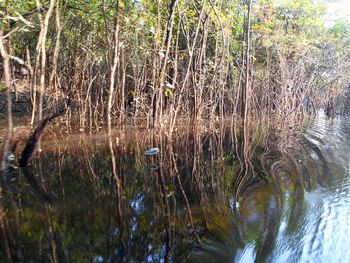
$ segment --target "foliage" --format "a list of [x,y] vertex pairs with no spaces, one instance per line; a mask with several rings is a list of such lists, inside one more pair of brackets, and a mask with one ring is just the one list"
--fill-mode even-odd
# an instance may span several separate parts
[[[251,98],[249,107],[252,114],[273,114],[280,118],[294,118],[304,110],[303,101],[313,105],[325,103],[321,98],[328,91],[337,87],[332,97],[337,96],[347,84],[346,72],[349,66],[349,20],[337,21],[331,28],[325,24],[326,2],[311,0],[276,1],[270,0],[253,1],[250,34],[252,41],[249,61],[245,61],[245,39],[247,35],[247,1],[190,1],[172,0],[174,15],[172,23],[170,2],[165,1],[141,1],[121,0],[87,1],[57,0],[54,12],[50,19],[46,42],[47,58],[46,74],[54,77],[46,80],[45,90],[46,100],[58,103],[50,94],[59,94],[62,99],[68,96],[76,98],[74,111],[79,113],[80,126],[94,126],[105,114],[105,104],[108,94],[109,74],[113,59],[113,47],[117,45],[117,63],[113,109],[115,116],[123,117],[143,118],[152,116],[158,124],[166,119],[172,124],[176,122],[176,116],[194,115],[193,122],[215,115],[221,118],[231,114],[239,114],[244,95],[242,91],[244,83],[242,76],[249,66]],[[6,33],[16,27],[20,29],[6,39],[6,46],[12,50],[12,55],[26,62],[26,66],[35,68],[40,28],[39,17],[47,11],[48,1],[44,2],[44,10],[38,10],[35,1],[23,1],[9,0],[7,8],[5,1],[1,2],[2,21]],[[57,62],[57,71],[53,75],[55,47],[58,37],[60,41]],[[113,29],[117,22],[119,27],[117,44],[113,39]],[[30,84],[35,77],[32,72],[27,78]],[[168,54],[167,49],[167,38],[170,38]]]

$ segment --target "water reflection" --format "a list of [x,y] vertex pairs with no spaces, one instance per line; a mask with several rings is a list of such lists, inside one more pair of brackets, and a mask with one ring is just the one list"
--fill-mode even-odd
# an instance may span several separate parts
[[[72,136],[60,141],[43,143],[43,152],[39,158],[34,158],[31,166],[21,170],[11,170],[2,175],[0,211],[1,222],[1,261],[24,262],[250,262],[296,262],[349,260],[350,185],[349,172],[350,121],[343,119],[332,122],[324,120],[322,116],[315,120],[304,136],[270,129],[245,128],[243,137],[242,130],[236,127],[203,134],[199,132],[174,135],[172,141],[167,140],[166,135],[152,131],[118,132],[95,136]],[[158,146],[160,152],[153,156],[144,156],[144,150]]]

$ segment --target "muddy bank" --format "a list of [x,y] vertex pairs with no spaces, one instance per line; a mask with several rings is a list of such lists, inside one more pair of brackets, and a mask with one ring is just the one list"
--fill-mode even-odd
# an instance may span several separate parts
[[[30,114],[32,109],[30,96],[29,92],[18,92],[16,97],[15,91],[11,93],[12,99],[12,108],[13,116],[16,117],[23,117],[27,115],[29,116]],[[6,118],[7,114],[7,112],[6,93],[0,93],[0,118],[2,119]]]

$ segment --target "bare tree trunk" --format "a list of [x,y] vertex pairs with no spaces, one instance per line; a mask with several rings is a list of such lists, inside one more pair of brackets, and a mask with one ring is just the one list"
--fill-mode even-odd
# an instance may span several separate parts
[[[38,15],[40,23],[40,27],[41,29],[39,35],[38,42],[36,48],[36,55],[35,64],[32,83],[33,87],[33,108],[31,120],[31,124],[35,123],[34,122],[36,107],[37,107],[36,102],[37,91],[36,86],[36,78],[39,66],[40,59],[41,57],[40,69],[39,80],[40,78],[39,87],[39,116],[39,120],[42,120],[42,110],[43,94],[45,87],[45,77],[46,55],[46,51],[45,46],[46,38],[48,27],[48,23],[50,18],[53,11],[54,5],[56,0],[50,0],[50,1],[48,10],[43,20],[41,12],[40,11]],[[41,3],[37,0],[36,1],[36,5],[39,10],[43,10],[42,9]]]
[[[177,0],[172,0],[170,4],[170,12],[167,26],[165,44],[166,42],[166,50],[159,76],[160,77],[159,88],[159,95],[157,105],[157,110],[155,111],[159,112],[159,117],[158,121],[161,122],[162,117],[163,105],[163,96],[164,98],[163,89],[164,81],[167,62],[169,57],[170,48],[172,39],[173,24],[174,24],[175,9],[177,4]],[[156,122],[155,125],[157,124]]]
[[[180,109],[181,105],[182,96],[185,89],[191,72],[191,68],[193,60],[193,56],[198,37],[203,15],[205,10],[205,8],[206,0],[204,0],[200,12],[198,21],[196,27],[195,36],[194,34],[193,42],[191,48],[188,44],[188,50],[189,56],[188,60],[189,60],[186,71],[183,81],[181,89],[179,91],[178,97],[177,104],[175,108],[173,118],[170,123],[170,130],[173,131],[175,126],[177,115]],[[187,41],[188,43],[188,38]]]
[[122,80],[121,78],[121,92],[120,111],[119,115],[120,119],[120,125],[122,122],[122,120],[125,116],[125,92],[126,78],[127,64],[125,60],[125,49],[122,49],[121,58]]
[[114,90],[115,80],[116,71],[119,58],[118,57],[118,48],[119,40],[118,42],[119,26],[118,20],[119,12],[119,0],[117,0],[117,3],[115,17],[114,38],[114,54],[113,63],[110,72],[110,82],[108,98],[107,111],[107,125],[109,130],[111,127],[111,118],[112,102]]
[[102,8],[104,20],[105,30],[105,34],[107,46],[107,58],[108,56],[107,63],[110,68],[111,66],[109,57],[110,58],[111,56],[111,50],[109,41],[108,37],[109,33],[108,23],[107,20],[106,9],[105,0],[103,0],[102,3]]
[[3,34],[4,32],[4,28],[5,27],[1,26],[0,31],[0,50],[1,56],[3,60],[3,67],[5,80],[5,84],[7,89],[6,95],[7,95],[7,120],[8,125],[6,139],[5,137],[3,148],[3,157],[0,166],[0,172],[6,170],[7,166],[7,159],[9,144],[12,138],[13,128],[12,110],[11,89],[11,83],[10,64],[8,54],[5,47],[4,42]]
[[250,38],[250,30],[251,10],[251,0],[248,0],[248,13],[246,29],[246,42],[245,67],[245,74],[244,93],[244,97],[243,110],[242,114],[243,124],[245,125],[247,121],[248,108],[249,98],[249,58]]
[[[40,46],[41,52],[41,61],[40,74],[39,95],[40,95],[39,100],[39,121],[43,120],[42,119],[43,95],[45,88],[45,77],[46,57],[46,50],[45,45],[48,27],[48,23],[50,18],[53,11],[54,5],[56,1],[54,0],[50,0],[50,3],[49,8],[45,16],[44,20],[41,20],[41,30],[40,35],[42,35],[41,48]],[[37,0],[37,4],[38,8],[39,6],[41,7],[38,0]]]
[[[56,36],[56,40],[53,57],[53,67],[52,71],[50,75],[49,86],[51,87],[53,83],[55,76],[56,78],[57,66],[58,54],[60,46],[60,40],[62,28],[61,29],[60,16],[60,1],[58,1],[56,7],[56,30],[57,28]],[[57,89],[57,85],[55,83],[55,92],[56,102],[57,104],[58,93]]]

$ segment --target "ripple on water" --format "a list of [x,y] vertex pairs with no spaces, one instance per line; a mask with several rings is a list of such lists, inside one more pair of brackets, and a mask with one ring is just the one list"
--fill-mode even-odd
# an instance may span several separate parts
[[302,139],[298,142],[303,153],[294,150],[293,158],[301,161],[307,169],[300,170],[304,177],[308,177],[309,164],[325,168],[317,171],[323,171],[317,175],[317,186],[311,190],[305,191],[300,210],[297,217],[292,217],[293,209],[293,198],[289,193],[285,193],[285,198],[279,231],[274,250],[269,258],[269,262],[350,262],[350,139],[350,120],[343,120],[329,121],[324,118],[318,118]]
[[303,222],[307,223],[304,225],[302,242],[304,247],[299,259],[298,262],[350,262],[350,230],[349,226],[350,218],[350,196],[348,195],[350,188],[350,180],[348,175],[343,182],[339,182],[338,186],[339,188],[335,191],[324,189],[319,189],[306,195],[305,198],[308,208],[305,216],[307,220]]

